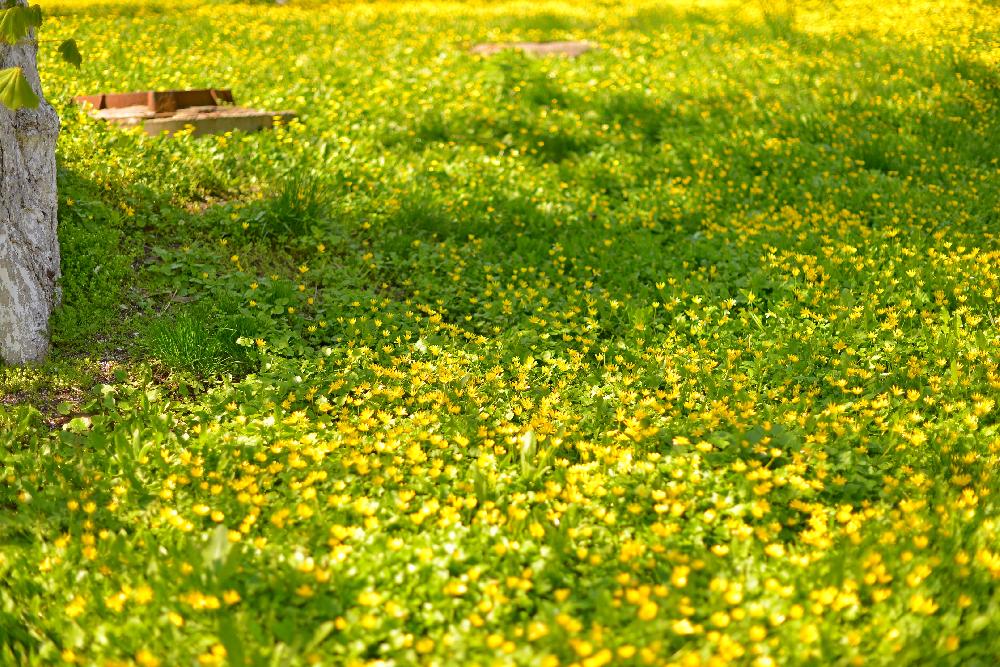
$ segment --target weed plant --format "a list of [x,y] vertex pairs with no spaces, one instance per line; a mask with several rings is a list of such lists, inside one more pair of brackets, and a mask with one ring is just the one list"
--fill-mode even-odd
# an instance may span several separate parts
[[[63,303],[53,322],[53,358],[42,367],[0,369],[0,665],[162,665],[993,665],[1000,654],[1000,450],[996,398],[1000,382],[1000,84],[997,3],[972,0],[772,3],[663,1],[258,3],[57,0],[45,5],[49,38],[77,37],[87,58],[78,72],[41,57],[46,93],[58,106]],[[295,122],[253,135],[149,137],[96,122],[64,100],[88,92],[229,86],[243,105],[299,112]],[[479,41],[588,39],[599,47],[577,59],[471,55]]]

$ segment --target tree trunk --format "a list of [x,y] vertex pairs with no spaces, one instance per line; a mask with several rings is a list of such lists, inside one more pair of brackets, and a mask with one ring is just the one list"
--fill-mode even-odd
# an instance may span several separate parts
[[0,105],[0,358],[9,365],[43,360],[48,350],[48,323],[51,312],[59,301],[58,280],[60,273],[59,247],[57,233],[57,209],[55,145],[59,129],[59,120],[55,110],[43,99],[36,63],[37,46],[32,35],[12,47],[0,42],[0,69],[17,66],[21,68],[34,91],[42,101],[38,108],[12,111]]

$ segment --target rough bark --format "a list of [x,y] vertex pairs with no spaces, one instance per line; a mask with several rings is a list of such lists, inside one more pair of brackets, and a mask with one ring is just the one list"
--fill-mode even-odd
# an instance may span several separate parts
[[37,46],[32,36],[13,46],[0,43],[0,68],[19,66],[42,102],[37,109],[21,109],[14,112],[0,105],[0,359],[11,365],[43,360],[48,350],[48,320],[59,299],[58,284],[60,269],[57,223],[55,145],[60,122],[55,111],[43,98],[36,63]]

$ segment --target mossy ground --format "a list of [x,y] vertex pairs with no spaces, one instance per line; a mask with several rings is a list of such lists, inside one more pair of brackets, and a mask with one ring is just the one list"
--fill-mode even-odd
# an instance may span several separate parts
[[[86,60],[81,71],[68,69],[42,44],[46,90],[64,118],[59,150],[64,304],[53,320],[54,355],[43,367],[0,370],[0,664],[174,665],[517,664],[989,665],[1000,652],[997,391],[1000,387],[1000,56],[995,2],[682,2],[164,3],[64,0],[46,8],[45,39],[78,38]],[[153,138],[102,126],[67,102],[73,94],[177,87],[231,87],[244,105],[299,111],[298,122],[256,135]],[[587,38],[601,48],[575,60],[471,56],[474,42]]]

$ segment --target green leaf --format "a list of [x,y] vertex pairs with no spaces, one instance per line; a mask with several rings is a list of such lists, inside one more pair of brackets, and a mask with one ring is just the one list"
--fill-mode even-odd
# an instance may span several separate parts
[[246,659],[243,650],[243,644],[236,630],[232,619],[227,616],[222,616],[219,621],[219,638],[226,650],[229,664],[235,666],[243,667],[246,663]]
[[216,527],[206,547],[203,551],[203,559],[204,563],[207,568],[218,569],[224,564],[232,545],[228,540],[228,529],[222,524],[216,525]]
[[88,431],[92,425],[92,421],[90,417],[83,416],[74,418],[67,423],[63,425],[63,430],[78,434]]
[[62,42],[58,48],[58,50],[63,60],[79,68],[82,63],[82,58],[75,40],[71,38]]
[[37,108],[40,101],[31,88],[20,67],[14,67],[0,70],[0,104],[12,110],[23,108]]
[[335,623],[329,620],[318,627],[309,643],[306,647],[305,652],[308,653],[317,649],[323,642],[335,629]]
[[31,28],[40,26],[42,18],[40,6],[33,5],[29,7],[17,6],[0,11],[0,40],[12,45],[27,36]]

